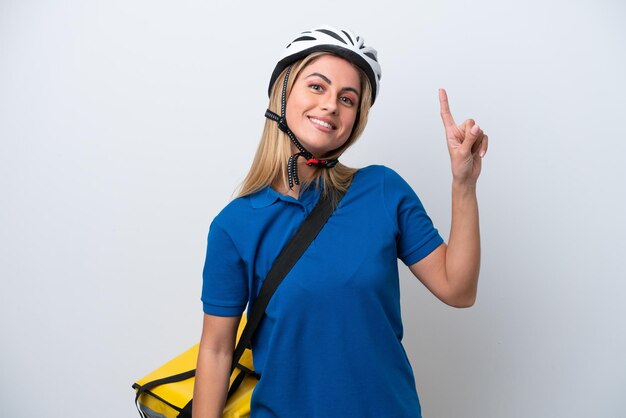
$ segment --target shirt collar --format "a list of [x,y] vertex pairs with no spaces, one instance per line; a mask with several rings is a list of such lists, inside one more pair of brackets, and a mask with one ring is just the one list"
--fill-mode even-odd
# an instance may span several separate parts
[[276,202],[279,198],[278,193],[269,186],[266,187],[255,193],[250,196],[251,204],[253,208],[257,209],[266,207],[271,205]]
[[283,195],[274,190],[271,186],[267,186],[250,196],[251,206],[256,209],[263,208],[274,204],[279,200],[284,200],[282,201],[304,205],[308,205],[316,201],[319,196],[320,192],[315,186],[315,184],[311,184],[304,192],[299,200],[292,197]]

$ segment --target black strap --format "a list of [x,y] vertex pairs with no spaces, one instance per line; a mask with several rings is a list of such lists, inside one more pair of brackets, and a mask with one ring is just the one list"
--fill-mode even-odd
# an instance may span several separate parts
[[[143,385],[133,384],[133,388],[137,391],[135,399],[135,403],[141,417],[146,418],[146,416],[139,406],[139,399],[140,395],[146,392],[155,387],[165,384],[167,384],[185,380],[194,377],[196,370],[194,369],[174,375],[158,379],[148,382]],[[180,409],[171,404],[163,400],[165,402],[173,408],[180,412]]]
[[231,374],[237,365],[245,349],[251,346],[252,338],[261,321],[265,314],[265,310],[271,298],[282,281],[319,233],[328,219],[334,211],[345,192],[339,192],[334,205],[332,193],[323,194],[319,201],[306,219],[285,246],[273,264],[263,283],[243,331],[234,352],[231,367]]
[[[238,388],[246,374],[258,375],[238,364],[246,348],[251,346],[252,338],[261,321],[265,314],[265,310],[271,298],[282,281],[319,233],[345,194],[345,192],[330,192],[322,195],[314,208],[296,232],[283,248],[271,268],[264,281],[233,354],[233,359],[231,367],[231,375],[235,368],[240,368],[241,371],[229,389],[228,398]],[[175,375],[155,380],[142,385],[134,384],[133,386],[137,391],[135,402],[141,416],[145,416],[139,407],[138,399],[141,394],[150,389],[163,384],[185,380],[195,376],[195,369]],[[191,399],[180,412],[179,417],[191,416],[193,399]]]

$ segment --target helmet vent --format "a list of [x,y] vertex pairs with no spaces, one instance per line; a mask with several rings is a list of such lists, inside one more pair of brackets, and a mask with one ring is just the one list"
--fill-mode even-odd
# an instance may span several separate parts
[[342,31],[346,36],[348,39],[352,44],[353,46],[354,44],[354,43],[351,38],[349,34],[346,31],[342,30]]
[[373,60],[377,62],[377,56],[370,52],[366,52],[363,54],[369,57]]
[[321,32],[327,34],[327,35],[332,37],[345,44],[347,44],[340,36],[333,32],[329,30],[323,29],[317,29],[318,32]]
[[303,41],[316,40],[316,38],[309,36],[302,36],[292,41],[292,43],[294,42]]

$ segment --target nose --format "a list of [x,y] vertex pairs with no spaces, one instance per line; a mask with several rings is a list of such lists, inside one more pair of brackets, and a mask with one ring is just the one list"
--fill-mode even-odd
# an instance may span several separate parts
[[337,104],[338,98],[336,94],[332,93],[329,92],[328,94],[324,95],[320,105],[321,109],[333,114],[335,114],[337,110]]

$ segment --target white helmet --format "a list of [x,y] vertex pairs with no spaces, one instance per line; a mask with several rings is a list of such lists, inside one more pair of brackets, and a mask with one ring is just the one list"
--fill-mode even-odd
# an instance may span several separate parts
[[377,97],[381,75],[381,69],[377,59],[377,50],[364,45],[364,39],[348,30],[341,30],[324,24],[318,28],[300,33],[285,49],[271,76],[268,92],[271,94],[272,86],[282,71],[296,61],[314,52],[320,51],[333,53],[349,61],[361,69],[369,79],[372,89],[372,105]]

